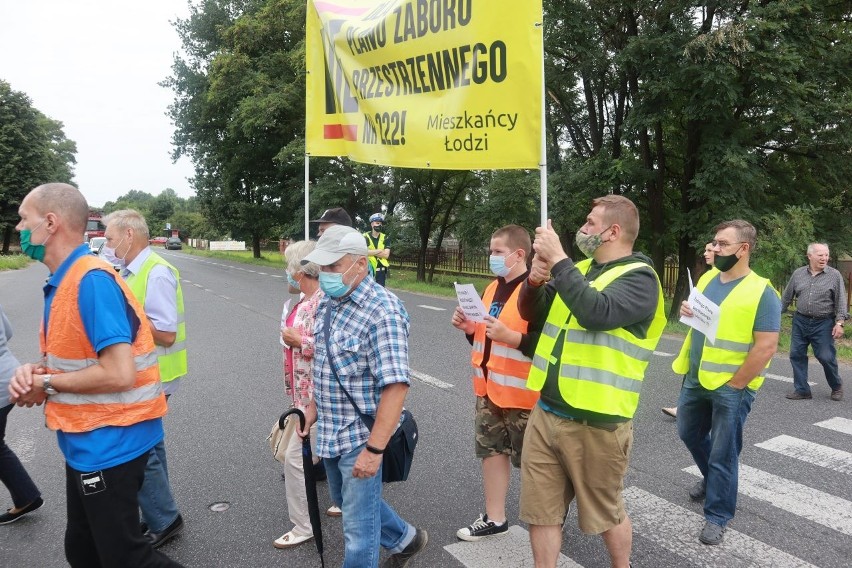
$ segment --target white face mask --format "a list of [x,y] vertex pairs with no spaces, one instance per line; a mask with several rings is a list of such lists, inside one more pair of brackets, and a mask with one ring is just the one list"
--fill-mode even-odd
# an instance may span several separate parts
[[126,257],[127,253],[121,258],[117,257],[116,250],[120,247],[123,242],[123,237],[115,248],[107,247],[105,243],[101,250],[103,257],[109,262],[114,265],[124,267],[126,263]]

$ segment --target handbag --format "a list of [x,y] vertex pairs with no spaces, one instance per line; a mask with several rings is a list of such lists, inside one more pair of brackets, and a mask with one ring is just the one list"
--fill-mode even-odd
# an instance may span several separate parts
[[[418,427],[413,415],[409,410],[403,408],[401,415],[401,422],[389,440],[383,453],[382,470],[382,482],[387,483],[404,481],[408,478],[418,440]],[[331,309],[330,302],[324,318],[326,350],[330,368],[335,379],[367,428],[371,431],[374,425],[375,417],[362,413],[360,409],[340,380],[331,357],[330,340],[330,321]]]
[[293,434],[291,424],[290,416],[286,416],[283,429],[280,425],[280,420],[276,419],[270,433],[267,438],[274,459],[281,463],[285,463],[285,456],[290,436]]

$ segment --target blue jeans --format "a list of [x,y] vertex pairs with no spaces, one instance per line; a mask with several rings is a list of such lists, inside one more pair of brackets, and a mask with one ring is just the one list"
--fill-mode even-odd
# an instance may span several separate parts
[[400,517],[382,498],[381,466],[376,475],[368,479],[352,477],[352,470],[358,456],[365,446],[361,445],[353,451],[334,458],[324,458],[332,503],[341,503],[345,548],[343,568],[369,568],[378,566],[380,551],[380,546],[394,553],[401,552],[415,537],[415,528]]
[[679,396],[677,418],[678,434],[690,452],[706,483],[706,495],[704,507],[704,514],[707,521],[724,527],[735,515],[738,486],[738,459],[742,446],[743,428],[755,396],[755,392],[748,389],[737,390],[726,384],[713,391],[700,387],[684,387]]
[[833,392],[840,389],[842,385],[836,358],[836,351],[832,331],[835,322],[833,318],[814,320],[796,314],[793,319],[790,352],[789,358],[793,369],[795,390],[802,394],[810,394],[811,390],[808,381],[808,344],[812,346],[815,357],[823,367],[826,379]]
[[150,531],[158,533],[163,531],[176,520],[179,512],[173,497],[169,483],[165,450],[163,439],[149,452],[144,474],[144,480],[138,494],[138,499],[143,521],[147,524]]
[[[5,433],[8,413],[15,407],[12,403],[0,408],[0,480],[9,490],[15,508],[22,508],[32,503],[42,495],[24,468],[17,456],[5,443]],[[6,396],[6,393],[0,393],[0,396]]]

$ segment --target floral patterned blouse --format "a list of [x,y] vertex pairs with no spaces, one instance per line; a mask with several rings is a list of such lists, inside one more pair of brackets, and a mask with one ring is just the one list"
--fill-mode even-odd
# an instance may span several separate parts
[[301,299],[292,309],[287,318],[288,322],[292,320],[292,326],[301,334],[301,348],[292,348],[292,369],[286,352],[288,348],[284,348],[285,371],[284,376],[286,393],[291,396],[296,407],[304,410],[312,401],[314,388],[312,376],[312,369],[314,350],[314,340],[313,329],[318,305],[323,296],[323,292],[318,289],[311,297]]

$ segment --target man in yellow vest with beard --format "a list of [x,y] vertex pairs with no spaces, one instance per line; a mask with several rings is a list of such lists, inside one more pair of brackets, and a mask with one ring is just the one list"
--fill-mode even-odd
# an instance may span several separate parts
[[[185,340],[184,305],[178,270],[149,248],[149,230],[144,217],[135,210],[128,209],[113,212],[104,219],[106,240],[103,251],[104,257],[115,266],[121,267],[121,274],[142,306],[149,321],[156,347],[162,383],[167,398],[177,391],[182,377],[187,373],[187,362]],[[139,502],[147,537],[156,548],[181,532],[184,523],[174,499],[169,483],[164,441],[160,441],[150,452],[145,472],[145,479],[139,493]]]
[[633,202],[621,196],[609,195],[593,200],[593,207],[576,236],[576,244],[588,259],[575,264],[565,253],[552,226],[536,228],[533,266],[519,296],[520,315],[532,325],[543,325],[526,385],[542,393],[528,420],[522,456],[520,518],[530,524],[530,538],[536,568],[554,568],[561,550],[563,525],[571,500],[577,498],[580,529],[587,534],[602,534],[613,568],[628,568],[632,542],[632,526],[625,509],[622,493],[632,442],[632,418],[637,407],[645,370],[665,326],[662,287],[648,257],[632,250],[639,228],[639,214]]
[[[699,536],[700,542],[710,545],[721,544],[727,523],[734,517],[738,490],[738,459],[742,446],[743,429],[757,390],[764,381],[764,373],[776,350],[780,327],[781,307],[779,296],[768,280],[751,271],[749,261],[756,242],[756,229],[745,220],[732,220],[717,225],[713,242],[714,266],[720,272],[709,279],[701,279],[696,288],[719,307],[720,316],[715,338],[712,342],[695,329],[691,329],[673,366],[674,372],[685,375],[678,406],[677,423],[679,435],[694,459],[703,477],[688,492],[693,501],[704,501],[705,524]],[[680,315],[691,317],[694,313],[686,300],[681,306]]]

